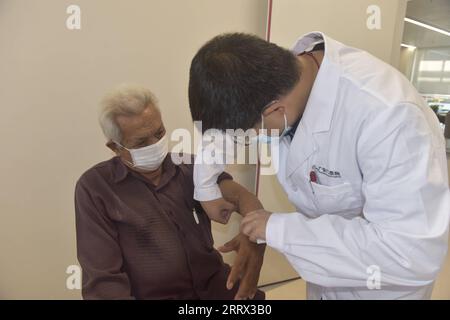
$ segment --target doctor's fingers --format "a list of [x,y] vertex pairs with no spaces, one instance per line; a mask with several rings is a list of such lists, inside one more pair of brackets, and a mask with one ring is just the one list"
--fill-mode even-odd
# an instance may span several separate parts
[[245,215],[241,222],[241,227],[247,224],[251,223],[256,220],[262,215],[260,214],[264,211],[261,211],[257,210],[259,211],[254,211]]
[[247,219],[251,219],[259,216],[267,212],[265,209],[258,209],[247,213],[244,218],[244,220]]
[[257,236],[256,231],[260,220],[254,219],[251,220],[243,221],[241,225],[241,232],[247,236],[249,237],[249,238],[252,242],[256,242]]
[[258,243],[257,242],[260,237],[260,236],[255,233],[257,232],[253,232],[249,237],[249,240],[254,243]]

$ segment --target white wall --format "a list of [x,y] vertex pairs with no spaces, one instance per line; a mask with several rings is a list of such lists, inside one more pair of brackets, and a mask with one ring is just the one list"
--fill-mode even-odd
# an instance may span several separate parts
[[[159,98],[164,120],[169,131],[181,127],[192,128],[187,99],[188,71],[191,59],[199,47],[210,38],[220,33],[231,31],[243,31],[265,36],[266,1],[257,0],[150,0],[42,0],[38,1],[16,0],[1,0],[0,5],[0,88],[1,106],[0,129],[2,156],[0,162],[0,253],[0,298],[78,299],[81,292],[67,290],[65,286],[67,265],[77,264],[76,254],[73,197],[74,185],[81,173],[96,163],[110,157],[97,123],[97,104],[104,92],[123,82],[139,83],[150,88]],[[82,29],[70,32],[66,27],[66,9],[71,3],[81,6]],[[218,232],[218,244],[236,232],[236,224]],[[247,183],[253,181],[250,170],[236,174]]]
[[[351,46],[362,48],[383,60],[395,66],[399,63],[400,45],[403,32],[403,20],[406,10],[406,0],[392,0],[388,1],[382,0],[317,0],[313,1],[305,0],[273,0],[273,6],[271,36],[272,41],[282,46],[290,48],[298,37],[312,31],[322,31],[331,37]],[[371,4],[380,7],[381,19],[381,28],[373,30],[367,29],[367,20],[370,15],[366,11]]]

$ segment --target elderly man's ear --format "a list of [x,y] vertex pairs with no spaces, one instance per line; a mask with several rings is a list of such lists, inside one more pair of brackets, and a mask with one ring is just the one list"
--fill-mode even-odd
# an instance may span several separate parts
[[119,148],[118,148],[116,143],[115,143],[111,140],[106,143],[106,145],[107,147],[112,150],[115,154],[119,156],[120,155]]

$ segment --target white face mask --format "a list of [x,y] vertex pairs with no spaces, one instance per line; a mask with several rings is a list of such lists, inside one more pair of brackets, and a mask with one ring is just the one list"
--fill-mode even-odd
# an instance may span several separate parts
[[126,162],[132,167],[140,170],[147,171],[153,171],[159,168],[164,160],[168,153],[168,147],[167,134],[165,134],[159,141],[154,144],[144,147],[136,149],[129,149],[116,142],[120,146],[130,152],[133,162]]

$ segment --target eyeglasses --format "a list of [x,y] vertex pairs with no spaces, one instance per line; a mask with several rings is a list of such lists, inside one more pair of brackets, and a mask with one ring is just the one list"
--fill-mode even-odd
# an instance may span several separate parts
[[[250,139],[252,138],[245,134],[242,136],[238,136],[234,135],[233,137],[233,141],[235,145],[242,145],[248,147],[251,143]],[[273,100],[267,104],[262,108],[261,117],[263,117],[263,115],[262,115],[264,112],[266,110],[271,106],[276,103],[280,101],[278,100]]]

